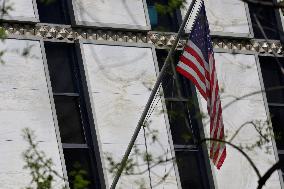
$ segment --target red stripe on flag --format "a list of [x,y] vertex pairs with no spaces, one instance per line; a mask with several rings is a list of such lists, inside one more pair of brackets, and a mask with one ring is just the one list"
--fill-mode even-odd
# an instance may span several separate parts
[[227,155],[226,150],[226,148],[224,148],[219,160],[216,166],[218,170],[219,168],[220,170],[220,168],[222,165]]
[[196,58],[196,59],[204,69],[205,71],[205,75],[208,81],[210,81],[209,74],[208,70],[206,69],[205,64],[207,64],[207,63],[203,61],[203,60],[200,56],[194,49],[189,46],[186,45],[184,49],[186,51],[194,57]]
[[[217,162],[216,161],[219,155],[220,147],[222,145],[224,145],[220,142],[214,142],[216,143],[212,143],[215,145],[210,147],[214,149],[212,150],[216,149],[215,153],[213,150],[214,157],[213,155],[213,162]],[[214,138],[221,140],[223,140],[223,135],[224,137],[223,133],[224,133],[223,127],[221,128],[219,129],[221,129],[220,134],[221,134],[219,138],[213,137]],[[215,148],[213,147],[217,144],[218,145],[217,148]]]
[[193,62],[182,55],[180,58],[180,61],[187,65],[194,70],[199,77],[200,79],[205,85],[206,87],[205,80],[205,76],[204,76]]
[[[222,124],[220,121],[221,119],[222,121],[221,116],[222,112],[220,112],[221,106],[222,105],[219,105],[219,109],[218,114],[216,120],[217,118],[215,129],[212,137],[212,132],[210,132],[211,138],[216,139],[221,139],[222,141],[224,134],[224,132]],[[213,142],[211,145],[211,149],[214,150],[215,148],[216,142]],[[217,135],[218,133],[221,128],[220,135],[218,138]],[[214,152],[215,151],[211,152],[214,153]]]
[[196,80],[193,76],[183,69],[181,67],[177,66],[176,70],[181,74],[193,82],[198,89],[201,94],[204,98],[206,97],[206,93],[205,92],[200,86]]

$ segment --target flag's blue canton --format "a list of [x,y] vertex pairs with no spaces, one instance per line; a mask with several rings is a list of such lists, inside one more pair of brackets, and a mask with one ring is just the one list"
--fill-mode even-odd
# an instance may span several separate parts
[[204,3],[201,8],[200,12],[197,19],[196,20],[191,34],[189,40],[191,40],[201,51],[206,62],[208,62],[208,55],[213,53],[213,49],[209,33],[209,26],[206,17],[205,8]]

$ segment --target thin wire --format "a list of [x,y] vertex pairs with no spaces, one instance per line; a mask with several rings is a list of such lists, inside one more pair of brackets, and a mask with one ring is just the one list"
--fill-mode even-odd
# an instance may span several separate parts
[[[160,95],[160,90],[162,86],[162,81],[158,89],[153,100],[150,107],[146,117],[144,121],[143,127],[144,137],[146,153],[147,168],[148,172],[150,188],[152,189],[153,187],[152,185],[151,170],[148,154],[148,149],[146,133],[145,128],[146,127],[145,122],[146,124],[149,118],[150,118],[156,107],[161,98],[162,95]],[[166,90],[168,88],[170,79],[167,79],[165,85],[164,90]],[[172,77],[174,76],[172,75],[171,75]],[[156,98],[159,97],[158,99]]]
[[[162,85],[162,81],[161,83],[158,90],[157,91],[153,100],[150,107],[146,117],[144,121],[144,126],[145,124],[151,116],[155,109],[158,103],[161,99],[162,95],[160,95],[160,90],[162,89],[160,89]],[[170,81],[169,83],[170,79],[167,79],[165,84],[164,91],[166,91],[170,83]],[[157,97],[159,97],[159,98],[156,102]],[[170,76],[173,77],[173,75]]]
[[[150,117],[151,116],[151,112],[155,109],[156,104],[154,105],[153,105],[157,98],[158,97],[160,97],[160,95],[158,95],[160,92],[161,84],[158,89],[152,102],[146,117],[144,121],[145,124]],[[159,102],[159,99],[158,100]]]
[[150,188],[152,189],[153,187],[152,186],[151,171],[148,153],[147,139],[146,136],[145,126],[143,126],[144,136],[145,145],[146,151],[146,157],[147,165],[149,180]]
[[[157,92],[157,94],[152,102],[153,102],[151,105],[151,106],[148,112],[144,122],[146,123],[151,116],[154,111],[156,107],[156,106],[160,100],[161,98],[161,94],[160,96]],[[160,86],[158,91],[160,91],[161,86]],[[156,98],[159,97],[158,99]]]

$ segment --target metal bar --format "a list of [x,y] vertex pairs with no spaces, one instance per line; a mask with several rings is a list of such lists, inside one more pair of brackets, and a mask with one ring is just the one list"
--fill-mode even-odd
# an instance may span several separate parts
[[275,107],[284,107],[284,103],[268,103],[268,106]]
[[174,145],[175,151],[189,151],[193,150],[194,151],[198,151],[198,146],[196,145]]
[[149,109],[157,91],[162,80],[166,72],[167,67],[170,61],[170,59],[172,55],[176,48],[189,16],[194,5],[196,0],[193,0],[191,3],[177,34],[176,38],[168,54],[164,64],[157,78],[157,80],[152,90],[149,98],[142,114],[136,127],[125,153],[121,162],[121,164],[115,176],[111,186],[110,189],[115,189],[115,188],[120,177],[122,173],[127,161],[135,142],[140,130],[142,126]]
[[66,96],[75,97],[79,97],[79,93],[53,93],[54,96]]
[[65,149],[69,148],[70,150],[70,148],[73,149],[88,149],[88,145],[87,144],[83,144],[69,143],[62,143],[62,147]]
[[172,102],[189,102],[190,100],[191,99],[183,98],[174,97],[170,98],[168,97],[163,99],[165,99],[165,101]]

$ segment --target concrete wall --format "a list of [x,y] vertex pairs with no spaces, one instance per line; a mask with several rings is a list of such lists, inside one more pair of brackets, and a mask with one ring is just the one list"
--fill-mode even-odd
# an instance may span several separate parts
[[85,23],[86,25],[107,26],[129,28],[142,29],[147,26],[147,16],[145,12],[146,7],[144,7],[143,0],[73,0],[73,4],[75,16],[77,23]]
[[[150,93],[149,88],[152,87],[156,79],[155,64],[152,49],[148,48],[86,44],[82,44],[85,61],[85,67],[91,93],[90,95],[93,102],[94,114],[96,121],[96,125],[100,135],[101,147],[104,158],[104,164],[108,182],[112,182],[112,176],[107,170],[109,167],[104,155],[109,154],[117,161],[120,161],[124,153],[136,126]],[[152,154],[154,159],[161,158],[164,160],[172,158],[171,150],[170,134],[167,127],[168,125],[167,115],[163,111],[162,104],[159,102],[151,117],[150,130],[158,130],[158,141],[152,143],[151,135],[147,137],[148,151]],[[169,176],[159,185],[155,188],[165,188],[172,189],[177,188],[177,180],[175,172],[175,168],[172,161],[156,166],[151,170],[152,184],[157,184],[165,173],[170,172]],[[136,183],[144,180],[146,187],[149,187],[148,171],[141,175],[122,177],[118,188],[137,188],[140,186]],[[142,129],[136,142],[136,147],[145,153],[145,145],[143,135]],[[134,170],[140,172],[147,169],[145,162],[139,157],[138,162],[143,165]],[[132,157],[136,158],[132,152]]]
[[[249,21],[247,16],[246,7],[245,3],[238,0],[213,0],[215,1],[209,0],[204,0],[205,4],[206,12],[211,32],[221,32],[226,35],[240,35],[249,36],[250,32]],[[191,26],[193,22],[198,9],[196,7],[189,22],[188,26]],[[200,6],[202,0],[197,0],[196,3],[197,6]],[[187,0],[187,7],[190,5],[191,0]],[[184,16],[186,8],[181,11]]]
[[[22,128],[29,128],[35,131],[40,150],[42,150],[52,159],[55,164],[55,168],[62,176],[62,168],[59,153],[53,118],[44,67],[41,49],[39,41],[18,40],[12,39],[8,39],[0,44],[0,51],[5,50],[4,56],[2,57],[5,63],[0,64],[0,68],[1,72],[0,77],[0,150],[1,157],[0,166],[0,188],[7,189],[13,189],[26,186],[30,181],[29,170],[23,170],[24,162],[22,156],[23,151],[28,148],[27,143],[23,141],[22,132]],[[54,188],[59,188],[61,181],[57,181]],[[30,53],[26,56],[22,55],[28,48]]]
[[[226,139],[226,140],[230,140],[243,123],[254,121],[255,123],[260,122],[264,123],[267,119],[267,114],[262,93],[258,93],[243,99],[239,100],[226,108],[223,107],[234,100],[247,94],[261,90],[261,77],[260,77],[255,55],[234,54],[222,53],[215,53],[217,75],[220,87],[224,92],[221,93],[221,98],[223,109],[223,115]],[[216,182],[218,189],[241,189],[253,189],[257,187],[258,177],[246,159],[238,151],[227,145],[227,157],[223,165],[220,170],[213,168]],[[262,175],[276,162],[275,151],[274,152],[272,141],[260,148],[256,147],[250,150],[244,149],[244,150],[251,158],[256,165]],[[233,144],[245,146],[255,144],[260,135],[256,131],[253,126],[248,124],[244,127],[240,131],[236,138],[232,142]],[[278,173],[276,171],[268,181],[264,188],[271,189],[281,188]],[[206,102],[199,96],[202,106],[202,111],[206,113]],[[205,118],[204,123],[207,130],[207,134],[209,137],[209,129],[208,120]],[[262,125],[262,131],[264,132],[268,125]],[[269,149],[269,153],[266,153],[266,148]]]
[[36,19],[37,12],[36,11],[38,10],[35,10],[33,4],[33,0],[0,0],[0,4],[2,9],[3,1],[5,2],[5,7],[9,7],[13,9],[12,10],[8,10],[8,14],[3,16],[5,16],[5,19],[10,20],[10,19],[15,20],[15,19],[28,21],[32,19]]

